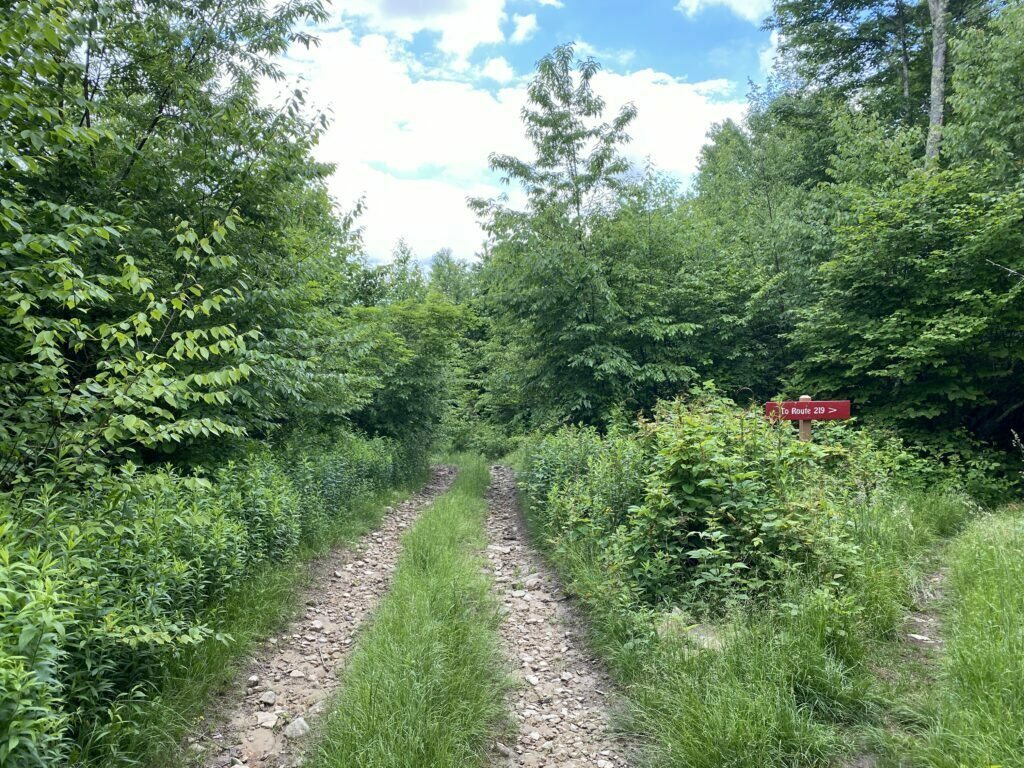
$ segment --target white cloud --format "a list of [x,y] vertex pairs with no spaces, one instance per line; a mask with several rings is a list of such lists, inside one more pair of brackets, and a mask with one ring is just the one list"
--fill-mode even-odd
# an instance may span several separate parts
[[502,83],[507,83],[515,78],[515,73],[512,67],[504,57],[496,57],[488,60],[483,67],[481,71],[481,75],[497,82]]
[[538,27],[536,15],[534,14],[521,15],[515,14],[513,20],[515,25],[513,33],[509,36],[509,42],[516,44],[524,43],[534,35]]
[[635,56],[635,51],[626,49],[619,50],[607,49],[601,49],[587,42],[581,38],[577,38],[574,47],[578,56],[583,57],[593,57],[603,64],[610,62],[622,66],[626,66],[632,61]]
[[[458,256],[470,257],[479,251],[484,236],[466,202],[468,196],[492,197],[508,191],[514,201],[522,198],[518,190],[502,188],[487,166],[491,151],[529,157],[531,147],[524,137],[520,114],[527,88],[501,56],[463,72],[428,70],[413,60],[401,44],[383,34],[358,35],[347,29],[320,33],[321,45],[308,51],[299,48],[285,63],[289,74],[302,77],[311,103],[331,110],[333,121],[316,150],[317,158],[338,166],[330,182],[331,192],[345,208],[365,196],[367,208],[361,220],[367,252],[374,259],[388,259],[395,241],[404,236],[419,257],[426,257],[442,247],[451,247]],[[632,100],[640,113],[630,132],[635,140],[626,148],[631,159],[640,162],[648,155],[660,168],[684,177],[694,172],[699,151],[711,123],[743,115],[744,103],[733,98],[731,82],[717,80],[690,84],[649,68],[629,75],[604,71],[595,77],[595,89],[607,100],[609,112]]]
[[560,0],[536,0],[540,5],[545,6],[556,8],[564,8],[564,3]]
[[392,34],[409,41],[417,32],[430,31],[440,33],[439,50],[464,61],[476,47],[483,44],[504,42],[504,35],[500,26],[508,19],[504,9],[506,0],[335,0],[334,10],[340,13],[343,20],[347,17],[359,17],[373,30]]
[[736,15],[745,20],[755,23],[759,23],[772,11],[772,0],[679,0],[674,9],[692,18],[707,7],[716,6],[724,6],[728,8]]
[[329,185],[332,193],[346,208],[365,195],[367,206],[363,219],[367,252],[374,258],[387,258],[396,240],[404,235],[419,256],[426,256],[448,245],[459,255],[472,256],[479,248],[483,237],[465,201],[467,196],[491,196],[501,192],[487,171],[488,153],[502,147],[521,154],[527,150],[518,119],[523,100],[523,89],[502,88],[495,94],[452,73],[451,80],[426,75],[384,35],[371,34],[358,38],[349,30],[320,33],[321,45],[308,51],[300,48],[286,63],[289,74],[302,76],[311,103],[331,110],[333,120],[316,151],[317,158],[338,165]]
[[633,141],[625,147],[625,154],[636,164],[641,164],[648,155],[657,167],[685,179],[695,173],[700,150],[712,125],[729,119],[740,120],[746,111],[745,99],[734,97],[734,84],[724,79],[690,83],[648,68],[625,75],[603,70],[594,77],[594,89],[605,99],[609,110],[616,110],[624,103],[631,102],[636,106],[638,114],[629,131]]
[[759,50],[759,60],[760,68],[763,74],[770,74],[774,66],[780,43],[780,36],[778,30],[772,30],[768,45]]

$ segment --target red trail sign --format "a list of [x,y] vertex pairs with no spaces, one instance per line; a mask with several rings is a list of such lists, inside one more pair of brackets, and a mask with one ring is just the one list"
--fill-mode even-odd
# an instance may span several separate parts
[[815,420],[838,420],[851,418],[851,400],[821,401],[807,400],[801,401],[769,402],[765,404],[765,413],[768,418],[796,421]]

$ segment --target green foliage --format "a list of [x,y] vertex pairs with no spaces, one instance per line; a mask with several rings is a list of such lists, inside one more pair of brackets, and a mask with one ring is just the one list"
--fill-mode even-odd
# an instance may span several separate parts
[[455,258],[450,249],[441,249],[431,258],[428,275],[428,281],[429,289],[438,293],[454,304],[464,305],[470,303],[477,293],[476,265]]
[[686,596],[714,603],[735,595],[756,595],[779,584],[799,572],[828,583],[841,579],[853,558],[827,499],[806,494],[824,451],[813,444],[797,442],[788,426],[773,425],[756,412],[738,413],[730,403],[711,397],[663,408],[650,427],[649,464],[643,503],[631,512],[626,528],[626,545],[636,557],[636,577],[645,596],[652,602]]
[[678,341],[693,332],[693,325],[680,321],[671,300],[677,268],[665,219],[675,192],[668,182],[652,175],[642,183],[627,186],[621,177],[628,167],[618,153],[636,111],[627,105],[608,123],[599,122],[605,106],[591,86],[599,65],[591,59],[577,61],[571,47],[560,47],[540,62],[523,118],[538,161],[531,163],[504,155],[491,156],[491,167],[523,186],[529,199],[526,212],[513,210],[496,201],[474,201],[493,242],[482,269],[486,311],[493,318],[496,360],[487,379],[488,389],[530,424],[571,421],[602,422],[617,403],[652,407],[655,396],[672,394],[694,375],[680,351]]
[[[634,433],[616,428],[606,438],[589,429],[567,429],[530,446],[523,481],[535,526],[557,547],[589,546],[606,571],[623,581],[641,604],[682,604],[699,614],[755,598],[777,598],[794,579],[807,580],[837,592],[856,588],[869,536],[858,527],[878,513],[891,523],[893,490],[928,485],[959,500],[963,481],[959,467],[943,467],[908,450],[899,440],[885,435],[836,426],[820,435],[818,443],[800,443],[788,423],[771,423],[756,411],[743,411],[708,387],[683,400],[662,404],[651,422],[642,422]],[[941,527],[946,534],[965,517],[964,506],[950,501],[939,505],[933,515],[918,506],[908,520],[917,520],[920,534]],[[908,538],[902,526],[889,540]],[[950,504],[949,523],[938,512]]]
[[456,337],[466,317],[462,309],[432,294],[423,302],[406,301],[367,309],[361,312],[364,322],[375,326],[396,341],[394,357],[380,361],[382,372],[380,390],[369,405],[353,416],[353,421],[371,433],[398,438],[407,446],[417,442],[423,455],[433,441],[451,395],[451,364],[456,352]]
[[[89,69],[68,53],[80,45],[91,55],[95,29],[74,4],[25,0],[11,10],[17,23],[4,26],[0,77],[7,86],[0,144],[4,172],[0,195],[0,277],[5,291],[0,313],[0,378],[4,383],[0,412],[0,485],[23,482],[34,467],[57,458],[70,471],[90,472],[97,457],[137,446],[149,448],[198,436],[239,432],[222,414],[234,397],[232,389],[251,371],[242,358],[252,334],[220,319],[237,294],[234,287],[204,280],[236,263],[233,254],[224,247],[239,218],[224,208],[197,228],[184,215],[168,213],[162,230],[136,231],[129,212],[114,210],[110,197],[89,193],[91,185],[80,185],[87,198],[76,197],[74,170],[94,166],[96,157],[129,151],[123,140],[91,111]],[[168,270],[160,276],[151,258],[159,252]],[[140,233],[153,253],[135,248]],[[86,82],[83,94],[72,83]],[[115,18],[118,9],[103,7]]]
[[[290,562],[304,546],[328,539],[356,503],[423,472],[426,452],[446,404],[446,366],[460,314],[446,303],[426,300],[423,276],[407,259],[388,270],[371,270],[361,259],[356,215],[337,216],[324,182],[332,168],[312,160],[312,149],[326,122],[304,112],[301,91],[270,107],[259,92],[282,76],[274,62],[293,45],[313,42],[301,29],[325,17],[319,0],[283,3],[271,10],[260,0],[186,0],[141,4],[123,0],[16,0],[5,12],[0,38],[0,418],[0,758],[3,765],[131,764],[170,665],[226,640],[216,633],[224,603],[255,574]],[[256,447],[247,437],[271,437],[274,449]],[[368,438],[352,430],[355,424],[380,435]],[[383,273],[382,291],[366,290]]]
[[[143,6],[118,0],[89,3],[18,0],[14,25],[4,27],[0,76],[9,87],[0,138],[4,168],[0,190],[0,273],[5,299],[1,309],[0,486],[29,481],[41,466],[58,462],[65,472],[91,473],[129,458],[149,461],[154,455],[189,456],[217,437],[264,434],[305,421],[339,425],[370,408],[385,409],[375,396],[399,398],[423,352],[440,366],[445,358],[417,322],[450,332],[439,311],[399,310],[385,322],[354,309],[355,304],[423,303],[424,277],[401,253],[395,266],[373,271],[361,263],[355,215],[336,216],[324,182],[332,169],[310,158],[325,121],[304,113],[301,91],[272,109],[258,99],[259,84],[281,77],[271,60],[293,44],[310,44],[309,36],[292,28],[324,17],[319,1],[287,3],[270,12],[257,0],[195,0]],[[380,275],[381,291],[365,290]]]
[[492,165],[528,193],[526,210],[513,210],[498,202],[473,202],[491,237],[476,278],[475,309],[485,322],[475,355],[481,362],[462,413],[514,431],[574,422],[606,427],[618,409],[651,415],[656,403],[709,379],[738,402],[775,397],[781,390],[853,399],[857,412],[876,425],[898,424],[906,436],[981,478],[996,467],[972,441],[983,440],[1007,448],[1024,415],[1019,386],[1022,278],[1020,217],[1024,208],[1014,127],[1019,123],[1020,8],[969,2],[949,4],[950,28],[954,35],[945,166],[923,167],[923,123],[928,99],[930,21],[926,5],[814,2],[777,3],[772,23],[781,33],[781,68],[767,88],[754,88],[745,120],[713,127],[691,193],[682,195],[654,170],[625,174],[618,152],[634,114],[629,108],[602,124],[603,103],[589,89],[596,64],[576,61],[570,48],[559,48],[539,64],[524,119],[537,162],[496,155]]
[[[907,125],[921,125],[926,118],[930,88],[931,62],[931,22],[927,3],[901,0],[882,2],[875,0],[776,0],[773,13],[767,24],[779,33],[784,70],[791,67],[795,76],[836,98],[855,100],[890,120]],[[947,4],[948,26],[954,33],[973,29],[985,24],[994,6],[982,0],[955,0]]]
[[592,432],[571,432],[544,442],[531,452],[526,484],[532,503],[540,509],[535,516],[550,534],[571,541],[578,537],[603,540],[610,567],[635,587],[640,598],[651,605],[679,600],[720,606],[724,600],[753,596],[782,583],[790,574],[806,569],[828,582],[841,575],[833,571],[848,564],[841,531],[830,526],[828,504],[802,497],[803,487],[823,450],[795,440],[787,430],[736,408],[710,391],[694,400],[664,405],[637,435],[612,435],[603,440]]
[[1009,279],[1004,268],[1023,269],[1019,219],[1024,191],[1018,187],[993,192],[992,178],[978,168],[966,166],[933,173],[915,172],[899,182],[868,186],[844,180],[835,190],[844,211],[834,230],[834,255],[818,267],[817,299],[799,312],[793,342],[797,386],[823,395],[855,392],[856,400],[882,419],[952,427],[966,423],[977,434],[1006,438],[1023,403],[1016,383],[1023,372],[1018,336],[1024,320],[1024,282]]
[[886,694],[869,670],[902,626],[914,586],[935,543],[961,530],[981,510],[957,488],[959,472],[926,460],[889,435],[838,424],[819,430],[818,444],[799,444],[789,425],[772,425],[758,413],[745,412],[707,390],[686,401],[665,404],[655,419],[630,432],[617,427],[604,437],[588,429],[564,429],[529,446],[522,481],[529,525],[555,562],[567,586],[589,612],[592,639],[621,684],[629,703],[625,728],[641,737],[646,765],[828,766],[854,759],[851,729],[885,722]]
[[[0,548],[0,679],[0,726],[0,763],[6,765],[47,766],[63,753],[60,742],[61,733],[66,726],[66,717],[60,710],[60,689],[56,681],[61,658],[57,645],[64,632],[64,613],[52,581],[59,572],[57,565],[49,562],[31,563],[13,559],[8,545]],[[9,540],[6,521],[2,537]]]
[[953,77],[952,108],[957,120],[950,127],[947,138],[949,151],[956,158],[991,162],[1010,177],[1019,170],[1024,159],[1024,133],[1021,100],[1024,66],[1021,55],[1021,41],[1024,34],[1024,6],[1018,3],[1008,3],[987,28],[967,30],[953,45],[953,55],[957,64]]
[[171,470],[144,471],[131,467],[96,481],[87,491],[68,491],[49,485],[0,497],[0,594],[5,604],[0,669],[11,685],[0,705],[0,730],[8,735],[11,765],[49,765],[58,760],[129,760],[119,745],[131,742],[167,665],[193,645],[223,642],[216,634],[218,612],[226,597],[262,566],[295,558],[301,541],[314,541],[363,499],[377,495],[411,470],[395,442],[346,436],[298,458],[293,450],[276,454],[257,449],[242,462],[228,464],[209,477],[184,476]]

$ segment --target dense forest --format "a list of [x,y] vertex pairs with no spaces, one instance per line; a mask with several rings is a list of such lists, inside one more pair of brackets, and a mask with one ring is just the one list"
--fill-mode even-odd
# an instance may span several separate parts
[[[176,710],[183,686],[201,701],[284,609],[240,630],[231,606],[273,599],[252,586],[297,579],[297,565],[372,527],[387,495],[422,482],[439,453],[518,457],[530,523],[597,627],[595,644],[624,690],[637,690],[635,731],[648,734],[663,765],[830,765],[850,747],[833,727],[885,709],[861,684],[872,644],[892,635],[913,579],[898,569],[987,510],[1020,496],[1024,411],[1024,6],[1017,2],[777,0],[768,23],[782,42],[769,84],[751,89],[746,119],[713,127],[691,184],[623,159],[635,108],[605,103],[592,85],[600,64],[563,45],[538,62],[522,117],[532,156],[491,155],[490,167],[526,196],[523,208],[501,199],[468,200],[488,234],[480,254],[438,253],[423,261],[400,241],[390,262],[376,265],[363,253],[358,208],[343,213],[326,189],[333,168],[314,158],[328,118],[306,107],[301,90],[281,104],[266,104],[260,85],[283,79],[279,60],[291,47],[317,45],[308,30],[329,17],[320,0],[160,0],[10,0],[0,27],[0,766],[152,766],[180,740],[196,710]],[[693,658],[640,641],[667,609],[721,619],[754,602],[773,618],[744,629],[755,637],[818,637],[820,646],[764,642],[757,688],[738,654],[695,672]],[[982,732],[1006,710],[1009,724],[1024,722],[1020,683],[1008,669],[986,725],[920,717],[911,731],[925,734],[919,765],[1010,764],[1020,736],[1004,731],[953,761],[955,733]],[[761,402],[804,395],[853,399],[855,420],[803,445],[786,426],[756,418]],[[729,722],[771,699],[765,734],[736,735]],[[872,538],[839,520],[858,504],[875,511]],[[796,493],[810,472],[828,470],[814,498]],[[646,681],[669,670],[678,684],[654,693]],[[777,658],[818,659],[819,667],[781,668]],[[711,701],[714,676],[735,695]],[[1020,525],[995,537],[1021,544]],[[366,765],[446,765],[438,762],[357,762]],[[187,675],[216,667],[202,686]],[[483,468],[467,472],[482,495]],[[714,734],[735,736],[732,753]]]

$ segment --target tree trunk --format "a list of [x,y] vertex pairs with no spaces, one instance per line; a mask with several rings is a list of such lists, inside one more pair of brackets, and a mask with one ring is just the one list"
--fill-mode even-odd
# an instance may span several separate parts
[[932,55],[931,88],[929,116],[929,128],[926,149],[926,162],[930,165],[937,164],[940,152],[944,116],[947,42],[946,15],[949,0],[928,0],[928,4],[932,27]]
[[900,62],[900,76],[904,106],[904,119],[910,123],[913,111],[910,94],[909,73],[910,66],[908,43],[908,34],[904,4],[902,0],[897,0],[896,9],[899,26]]

